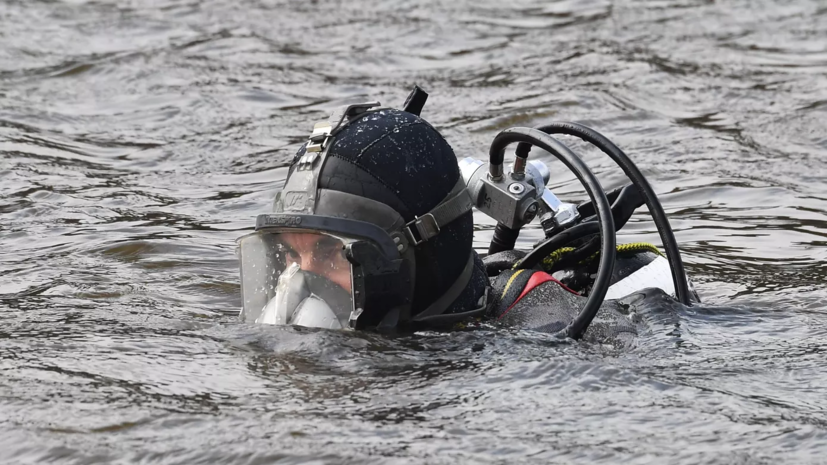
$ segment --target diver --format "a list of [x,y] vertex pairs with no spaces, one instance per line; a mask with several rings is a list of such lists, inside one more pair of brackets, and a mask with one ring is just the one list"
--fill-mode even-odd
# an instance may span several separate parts
[[[632,304],[640,299],[669,300],[672,293],[684,305],[698,300],[685,275],[672,231],[654,192],[632,162],[617,147],[594,130],[572,123],[557,123],[538,128],[512,128],[499,133],[491,147],[488,164],[470,157],[458,162],[454,152],[439,132],[419,116],[428,95],[416,86],[401,109],[384,108],[376,102],[346,106],[316,126],[291,163],[284,187],[275,197],[273,213],[257,216],[255,232],[238,239],[242,302],[241,317],[247,322],[341,329],[395,329],[448,328],[472,322],[491,321],[508,326],[596,340],[634,338],[638,328]],[[551,134],[573,134],[594,144],[618,162],[633,182],[606,194],[581,159]],[[541,147],[562,161],[582,182],[591,200],[578,205],[561,202],[546,186],[550,173],[542,162],[527,159],[531,146]],[[666,250],[666,258],[653,244],[616,244],[616,232],[644,202],[653,215]],[[473,249],[473,208],[498,220],[491,246],[483,258]],[[514,249],[520,229],[538,218],[546,237],[529,250]],[[517,143],[514,163],[506,173],[505,148]]]

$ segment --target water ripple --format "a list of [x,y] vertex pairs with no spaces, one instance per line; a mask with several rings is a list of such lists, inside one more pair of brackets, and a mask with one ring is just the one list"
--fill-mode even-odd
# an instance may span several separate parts
[[[824,129],[827,95],[827,9],[819,2],[669,0],[464,2],[208,1],[10,1],[0,3],[0,393],[0,463],[619,463],[821,463],[827,448],[823,356],[827,346],[827,209]],[[641,314],[646,329],[630,348],[560,341],[534,333],[484,326],[460,332],[388,336],[249,326],[238,322],[239,288],[233,239],[251,228],[254,215],[267,210],[286,177],[286,166],[316,121],[338,105],[371,98],[398,107],[414,82],[432,93],[423,115],[445,134],[459,156],[485,157],[493,136],[502,129],[567,119],[594,126],[630,153],[660,194],[697,289],[708,306],[688,308],[666,303]],[[582,155],[608,189],[626,182],[610,160],[572,139],[561,138]],[[580,186],[547,153],[531,153],[553,167],[551,187],[568,201],[585,198]],[[660,241],[653,224],[639,211],[622,231],[621,241]],[[475,246],[485,248],[494,228],[490,220],[477,216]],[[519,244],[530,245],[543,234],[534,226],[524,230]]]

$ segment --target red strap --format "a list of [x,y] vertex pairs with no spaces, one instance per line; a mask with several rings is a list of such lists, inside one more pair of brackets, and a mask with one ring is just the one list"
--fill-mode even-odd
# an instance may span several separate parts
[[580,295],[547,273],[542,271],[538,271],[533,273],[522,292],[518,297],[498,319],[502,318],[524,297],[532,290],[538,286],[547,282],[551,281],[556,283],[564,289],[576,295]]

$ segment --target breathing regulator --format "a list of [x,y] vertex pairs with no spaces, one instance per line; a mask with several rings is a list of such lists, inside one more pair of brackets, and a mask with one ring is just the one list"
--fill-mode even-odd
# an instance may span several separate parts
[[[513,267],[518,268],[534,268],[553,251],[577,241],[581,244],[586,237],[592,238],[573,252],[585,258],[600,250],[597,274],[586,303],[579,315],[566,329],[566,336],[579,338],[594,318],[610,285],[615,262],[616,233],[629,219],[636,208],[646,204],[656,224],[670,266],[677,299],[685,305],[691,305],[688,283],[675,238],[665,213],[653,189],[637,167],[626,154],[602,134],[581,124],[568,122],[554,122],[536,128],[514,127],[499,132],[491,144],[487,163],[470,157],[460,161],[459,166],[468,191],[477,210],[498,222],[487,253],[491,254],[513,249],[521,229],[538,217],[546,238],[537,244]],[[595,146],[619,165],[632,183],[607,193],[589,168],[577,154],[553,136],[559,134],[574,136]],[[580,180],[590,200],[578,205],[561,201],[547,186],[551,171],[542,161],[528,159],[530,149],[535,146],[545,150],[562,162]],[[514,160],[506,170],[505,161],[506,147],[517,143]]]

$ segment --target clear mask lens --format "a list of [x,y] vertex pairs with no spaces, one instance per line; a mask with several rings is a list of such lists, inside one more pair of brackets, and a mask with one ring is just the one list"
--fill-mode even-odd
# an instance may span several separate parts
[[287,324],[335,329],[345,328],[353,310],[352,287],[352,268],[345,256],[345,248],[352,240],[318,232],[307,232],[291,230],[279,231],[268,230],[254,233],[238,239],[243,307],[241,314],[247,322],[283,325]]

